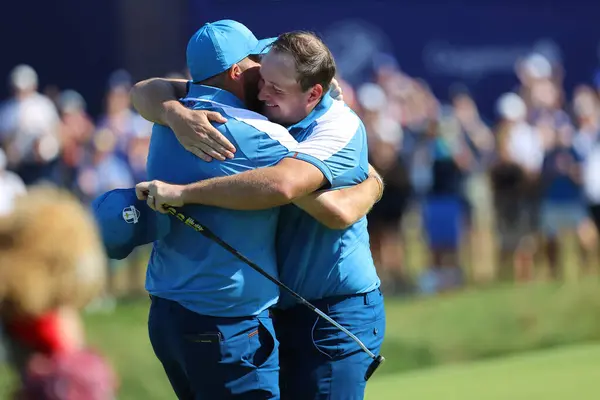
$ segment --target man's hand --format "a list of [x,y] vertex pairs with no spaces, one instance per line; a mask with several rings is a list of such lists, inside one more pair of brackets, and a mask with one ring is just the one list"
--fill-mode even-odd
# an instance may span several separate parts
[[148,182],[142,182],[136,185],[136,195],[139,200],[145,200],[150,208],[164,214],[168,213],[166,206],[180,207],[184,205],[183,194],[184,185],[178,185],[170,184],[160,181],[155,180]]
[[333,99],[343,101],[343,96],[342,89],[338,81],[334,78],[333,78],[331,82],[331,90],[330,95]]
[[226,157],[232,158],[236,148],[222,134],[211,125],[210,120],[221,124],[227,121],[219,113],[206,111],[194,111],[190,110],[180,103],[179,99],[186,96],[187,88],[187,81],[178,79],[152,78],[138,83],[131,89],[131,100],[134,107],[144,118],[155,123],[168,126],[174,131],[177,138],[184,148],[204,160],[208,162],[215,158],[223,161]]
[[222,161],[228,158],[233,158],[236,150],[232,143],[214,127],[212,126],[211,121],[218,123],[224,123],[228,120],[217,112],[202,110],[191,110],[181,106],[168,109],[165,117],[167,125],[172,129],[181,145],[188,151],[205,161],[210,162],[213,158]]
[[347,188],[317,192],[294,200],[294,204],[306,212],[329,229],[346,229],[368,214],[374,204],[380,200],[383,194],[384,186],[383,180],[375,169],[369,164],[369,178],[358,184]]
[[369,165],[369,169],[368,173],[369,177],[371,177],[375,179],[375,180],[378,184],[379,190],[378,195],[375,201],[376,204],[382,198],[384,191],[385,185],[383,179],[377,170],[370,164]]

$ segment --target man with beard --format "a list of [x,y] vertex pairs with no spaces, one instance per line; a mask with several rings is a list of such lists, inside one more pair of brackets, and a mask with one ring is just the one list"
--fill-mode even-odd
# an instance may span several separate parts
[[[232,210],[266,210],[283,205],[277,230],[277,255],[280,280],[350,330],[375,353],[379,352],[385,329],[385,315],[380,284],[370,252],[366,218],[361,218],[344,229],[336,230],[326,227],[297,206],[304,204],[302,197],[321,189],[349,187],[369,180],[366,135],[363,123],[344,103],[333,101],[328,93],[336,69],[332,54],[319,38],[307,32],[293,32],[279,36],[262,60],[259,99],[264,102],[264,113],[272,121],[282,123],[300,143],[275,165],[256,169],[231,176],[214,178],[183,185],[172,179],[155,180],[137,184],[139,199],[147,199],[151,208],[166,213],[165,204],[179,207],[189,204],[199,204]],[[293,298],[282,294],[275,320],[280,344],[281,383],[282,399],[359,399],[364,397],[365,373],[371,360],[350,338],[303,306],[294,304]],[[159,118],[163,115],[171,127],[190,125],[177,110],[181,107],[173,103],[172,88],[160,81],[164,91],[139,87],[133,99],[142,115]],[[195,95],[190,89],[184,104]],[[216,148],[228,143],[222,141]]]
[[[179,224],[174,224],[166,236],[155,242],[148,269],[146,287],[152,298],[149,320],[150,339],[176,393],[180,399],[208,398],[279,398],[278,375],[278,345],[269,310],[278,300],[278,288],[214,243]],[[153,129],[147,168],[150,178],[181,184],[238,174],[247,171],[276,164],[298,145],[286,129],[244,108],[257,97],[258,65],[252,55],[261,52],[264,47],[245,26],[229,19],[204,25],[188,42],[187,61],[193,80],[189,86],[188,98],[181,102],[188,108],[216,111],[226,116],[228,120],[217,127],[220,133],[235,144],[239,150],[234,158],[218,163],[205,163],[184,149],[168,127],[156,124]],[[279,208],[268,207],[251,210],[230,210],[200,205],[186,206],[186,213],[210,227],[214,232],[273,276],[278,277],[275,253],[275,239]],[[326,196],[313,196],[303,199],[302,205],[315,215],[327,209]],[[142,196],[153,209],[162,204],[162,198],[152,191]],[[373,196],[366,202],[372,204],[379,193],[378,182],[372,179],[365,183]],[[366,208],[356,218],[366,214]]]

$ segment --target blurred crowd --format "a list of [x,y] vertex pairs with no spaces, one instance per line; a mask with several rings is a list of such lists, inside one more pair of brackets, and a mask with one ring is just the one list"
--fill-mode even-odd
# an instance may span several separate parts
[[[117,187],[130,187],[145,177],[145,164],[152,124],[145,120],[132,110],[129,97],[131,79],[125,71],[116,71],[108,81],[103,113],[96,119],[88,114],[85,100],[78,92],[69,89],[61,91],[50,85],[42,94],[38,88],[38,75],[31,66],[19,65],[13,69],[8,82],[14,94],[0,106],[0,138],[3,168],[14,172],[26,186],[44,180],[73,191],[86,204],[100,194]],[[4,184],[12,191],[19,190],[20,183]],[[17,182],[15,175],[10,174],[12,182]],[[9,197],[7,192],[2,197]]]
[[[597,230],[600,225],[600,79],[579,85],[569,97],[562,84],[563,69],[539,54],[532,54],[518,61],[514,68],[520,83],[498,99],[495,120],[484,119],[467,87],[457,84],[449,88],[449,103],[438,100],[424,81],[403,73],[392,56],[385,58],[377,66],[372,80],[351,88],[340,76],[344,99],[361,117],[367,127],[371,162],[385,177],[387,191],[368,216],[374,258],[385,286],[398,289],[412,287],[423,293],[434,293],[463,285],[466,279],[463,245],[468,245],[470,258],[480,264],[495,265],[496,273],[518,281],[534,279],[540,259],[544,260],[551,277],[560,278],[561,240],[564,232],[575,232],[579,246],[578,258],[582,272],[593,272],[591,253],[596,249]],[[108,80],[103,112],[97,117],[88,114],[84,97],[74,90],[59,90],[54,85],[39,89],[37,72],[27,64],[14,67],[8,80],[13,95],[0,104],[0,214],[7,212],[16,198],[28,185],[45,180],[72,191],[85,205],[103,192],[119,187],[130,187],[143,179],[152,125],[132,109],[128,94],[133,81],[126,71],[116,71]],[[421,232],[427,247],[427,267],[416,276],[409,276],[405,252],[411,249],[406,244],[407,228],[404,217],[412,213],[419,216]]]
[[[132,83],[131,77],[126,71],[118,70],[107,79],[107,88],[103,110],[97,117],[89,114],[84,96],[72,89],[60,90],[54,85],[39,88],[37,72],[30,65],[17,65],[7,79],[13,95],[0,104],[0,215],[9,211],[17,196],[25,191],[27,186],[35,183],[48,182],[74,193],[81,202],[87,206],[99,195],[115,188],[130,187],[145,179],[145,169],[152,124],[143,118],[131,108],[129,93]],[[114,307],[115,275],[117,267],[127,264],[134,264],[130,259],[124,262],[110,261],[108,291],[101,301],[101,305]],[[138,265],[133,265],[127,280],[128,291],[141,291],[143,273]],[[140,255],[138,250],[133,257]]]
[[403,250],[410,251],[410,246],[399,245],[412,229],[401,222],[411,211],[419,215],[422,237],[427,249],[426,268],[413,280],[421,293],[434,293],[464,285],[466,258],[470,259],[475,274],[477,267],[494,265],[492,276],[523,282],[539,277],[540,265],[545,265],[549,279],[561,278],[565,268],[560,250],[568,234],[576,235],[578,248],[572,262],[582,275],[594,273],[593,260],[600,223],[600,76],[576,87],[570,96],[564,91],[562,66],[536,52],[516,61],[515,70],[519,83],[498,98],[494,120],[483,119],[468,88],[459,83],[449,87],[448,102],[437,100],[425,81],[404,74],[391,56],[376,68],[374,79],[355,88],[345,85],[344,99],[361,116],[367,127],[371,163],[383,174],[387,184],[384,196],[368,217],[373,250],[383,283],[402,288],[406,285],[408,274]]

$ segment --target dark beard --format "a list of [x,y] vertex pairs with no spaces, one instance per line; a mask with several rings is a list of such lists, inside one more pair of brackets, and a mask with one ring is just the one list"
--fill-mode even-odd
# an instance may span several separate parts
[[247,81],[245,85],[245,102],[246,108],[252,111],[257,112],[261,112],[264,106],[262,101],[258,99],[259,90],[257,81],[251,82]]
[[247,96],[246,103],[246,107],[250,110],[258,113],[263,114],[264,106],[264,102],[260,101],[257,97]]

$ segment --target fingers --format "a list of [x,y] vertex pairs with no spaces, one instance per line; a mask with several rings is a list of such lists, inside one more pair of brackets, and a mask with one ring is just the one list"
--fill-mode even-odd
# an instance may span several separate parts
[[226,137],[217,130],[212,127],[206,131],[207,136],[205,144],[210,144],[210,146],[220,154],[225,157],[230,158],[234,157],[233,153],[237,150]]
[[343,100],[343,94],[342,89],[338,81],[334,78],[333,77],[331,84],[331,97],[335,99],[336,100]]
[[146,200],[146,204],[153,210],[157,211],[156,201],[157,191],[155,180],[150,182],[141,182],[137,184],[135,188],[136,192],[136,197],[140,200]]
[[[216,149],[224,155],[230,158],[234,158],[232,153],[236,152],[236,148],[224,135],[211,125],[207,128],[205,133],[218,144],[223,148],[223,153],[218,149]],[[206,113],[206,117],[211,121],[215,122],[224,123],[227,121],[220,113],[211,111]],[[225,154],[225,151],[229,151],[229,154]]]
[[156,211],[155,198],[153,195],[148,195],[146,201],[147,204],[149,208]]
[[213,158],[220,161],[224,161],[226,158],[218,152],[206,144],[200,143],[197,145],[197,149],[199,150],[207,156],[207,158],[211,159]]
[[206,113],[207,118],[211,121],[219,123],[223,123],[227,122],[227,119],[223,117],[220,113],[212,111],[210,111]]
[[135,189],[138,200],[145,200],[147,197],[151,183],[152,182],[141,182],[136,185]]
[[193,142],[186,140],[182,142],[187,151],[191,152],[206,162],[210,162],[213,158],[218,160],[223,161],[228,157],[233,159],[234,155],[212,139],[206,136],[203,142]]
[[135,188],[136,192],[136,197],[140,200],[145,200],[147,205],[153,210],[163,214],[168,214],[169,212],[167,208],[170,205],[166,204],[163,204],[163,196],[159,195],[158,190],[158,181],[151,181],[149,182],[142,182],[137,184]]
[[197,143],[191,144],[192,143],[184,145],[185,149],[204,161],[207,162],[211,162],[213,158],[221,161],[224,161],[226,158],[208,145],[203,143]]
[[230,159],[234,157],[234,154],[227,150],[222,145],[211,139],[204,143],[198,143],[198,147],[208,155],[216,159],[225,160],[226,157]]
[[184,146],[186,150],[190,152],[199,158],[206,162],[211,162],[213,158],[207,154],[199,148],[194,145],[186,145],[188,146]]
[[168,214],[169,212],[167,208],[165,208],[169,206],[167,205],[162,204],[160,205],[155,205],[155,210],[159,212],[160,213],[164,214]]

